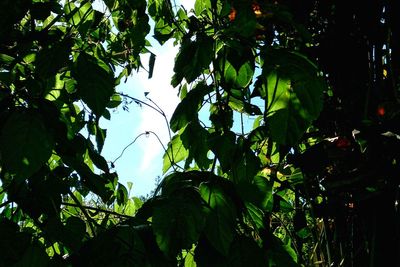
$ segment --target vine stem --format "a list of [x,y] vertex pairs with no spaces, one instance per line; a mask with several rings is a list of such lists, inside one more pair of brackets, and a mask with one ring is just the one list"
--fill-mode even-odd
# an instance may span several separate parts
[[147,97],[145,98],[147,99],[152,103],[156,106],[155,107],[143,101],[133,97],[126,94],[120,93],[116,93],[119,95],[129,99],[137,103],[143,104],[144,105],[152,109],[158,113],[164,118],[168,130],[168,134],[171,141],[172,139],[172,137],[169,125],[168,119],[164,111],[151,99]]
[[62,202],[61,204],[67,206],[76,207],[81,208],[81,207],[87,210],[92,210],[98,212],[106,213],[111,215],[115,215],[116,216],[125,218],[130,219],[134,218],[133,216],[125,215],[126,214],[121,214],[117,212],[106,210],[98,208],[87,206],[71,203],[66,202]]
[[145,132],[140,134],[130,143],[124,148],[119,156],[113,161],[111,163],[112,167],[115,163],[115,162],[121,158],[126,150],[127,149],[137,141],[140,136],[152,134],[155,136],[162,147],[168,158],[171,164],[175,171],[176,171],[176,167],[181,167],[173,161],[173,152],[171,155],[169,154],[167,149],[164,145],[159,137],[155,132],[151,131],[145,131]]
[[72,192],[70,189],[68,193],[75,203],[76,203],[76,207],[78,207],[82,212],[88,221],[88,224],[91,231],[94,237],[96,234],[93,225],[91,223],[92,219],[87,212],[84,206],[83,206]]

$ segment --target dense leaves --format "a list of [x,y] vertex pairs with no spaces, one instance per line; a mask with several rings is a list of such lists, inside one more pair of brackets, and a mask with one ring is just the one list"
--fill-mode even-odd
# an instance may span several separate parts
[[[399,87],[400,67],[399,4],[394,1],[368,1],[362,8],[355,2],[288,1],[196,0],[192,8],[185,8],[174,1],[78,0],[4,0],[0,5],[0,266],[323,266],[396,266],[399,235],[398,227],[400,123]],[[137,99],[116,92],[114,88],[133,72],[145,67],[151,79],[156,63],[157,50],[150,52],[149,25],[153,25],[153,37],[161,44],[172,40],[178,47],[171,80],[181,99],[170,120],[169,127],[174,133],[165,150],[162,172],[165,176],[152,195],[144,200],[130,196],[131,183],[127,188],[120,182],[112,164],[101,153],[108,132],[101,127],[101,119],[112,119],[111,110],[123,105],[123,109],[128,109],[125,97],[144,104]],[[146,52],[149,56],[148,68],[140,59]]]

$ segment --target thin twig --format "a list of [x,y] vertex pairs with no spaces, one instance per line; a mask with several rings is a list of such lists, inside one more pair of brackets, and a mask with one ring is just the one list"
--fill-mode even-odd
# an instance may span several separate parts
[[91,223],[92,219],[87,212],[84,206],[83,206],[72,192],[70,189],[68,193],[76,204],[76,205],[82,212],[88,221],[88,224],[91,231],[94,237],[96,234],[92,224]]
[[67,206],[76,207],[81,208],[81,207],[88,210],[91,210],[103,213],[108,213],[106,214],[114,215],[119,217],[123,217],[129,219],[135,218],[133,216],[129,216],[129,215],[122,214],[112,211],[102,209],[94,207],[87,206],[75,204],[73,203],[63,202],[60,204]]

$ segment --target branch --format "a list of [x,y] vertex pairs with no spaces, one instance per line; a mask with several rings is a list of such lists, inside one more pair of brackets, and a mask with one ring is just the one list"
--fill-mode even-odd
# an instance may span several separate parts
[[72,191],[69,190],[68,194],[69,194],[76,204],[76,208],[77,206],[82,212],[88,221],[88,224],[91,231],[93,235],[94,236],[95,236],[95,232],[93,226],[90,222],[90,221],[94,221],[92,219],[86,211],[85,207],[83,206],[72,192]]
[[82,208],[89,210],[91,210],[99,212],[106,213],[111,215],[115,215],[116,216],[125,218],[130,219],[134,218],[133,216],[129,216],[129,215],[122,214],[112,211],[102,209],[88,206],[80,205],[72,203],[64,202],[63,202],[60,204],[67,206]]

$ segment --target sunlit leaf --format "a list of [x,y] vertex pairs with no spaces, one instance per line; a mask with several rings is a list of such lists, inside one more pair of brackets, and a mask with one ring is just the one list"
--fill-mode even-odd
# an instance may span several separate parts
[[267,54],[268,64],[264,66],[264,71],[267,78],[266,86],[259,87],[262,98],[264,94],[267,99],[267,107],[268,117],[267,124],[271,132],[271,137],[279,144],[284,144],[291,145],[295,144],[307,129],[311,122],[317,118],[322,108],[322,94],[326,87],[325,83],[318,75],[316,67],[304,57],[297,54],[279,50],[270,50]]
[[164,155],[163,158],[163,173],[166,173],[170,167],[179,162],[183,160],[188,156],[189,152],[184,146],[182,142],[181,138],[179,134],[176,134],[169,143],[168,146],[167,150]]

